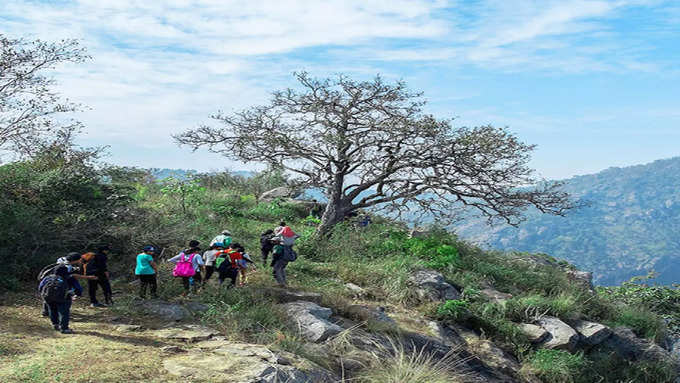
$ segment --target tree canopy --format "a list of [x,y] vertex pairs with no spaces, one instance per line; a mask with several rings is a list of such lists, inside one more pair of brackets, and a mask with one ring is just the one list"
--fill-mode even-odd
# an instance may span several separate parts
[[175,136],[177,142],[196,149],[203,147],[236,160],[261,162],[285,169],[296,176],[305,186],[323,189],[329,201],[318,230],[323,235],[352,211],[370,207],[399,213],[408,210],[416,210],[442,218],[451,218],[459,206],[472,206],[490,219],[499,218],[513,225],[521,220],[523,210],[531,205],[545,213],[562,214],[572,206],[567,194],[561,191],[557,183],[540,182],[528,164],[533,146],[522,143],[506,129],[489,126],[471,127],[453,127],[451,119],[440,119],[424,112],[425,101],[422,94],[410,91],[404,82],[388,83],[379,76],[370,81],[355,81],[344,75],[325,79],[316,79],[305,73],[295,73],[301,87],[274,92],[269,104],[230,113],[220,112],[213,116],[219,126],[203,125]]

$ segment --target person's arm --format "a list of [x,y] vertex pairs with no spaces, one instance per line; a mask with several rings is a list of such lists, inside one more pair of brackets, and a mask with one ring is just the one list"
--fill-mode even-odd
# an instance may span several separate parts
[[180,259],[181,258],[181,254],[179,254],[167,260],[167,262],[177,263]]
[[86,275],[80,274],[74,273],[76,274],[72,274],[72,277],[76,279],[83,279],[92,280],[96,280],[98,279],[97,277],[93,275],[88,276]]
[[206,273],[205,263],[200,255],[196,255],[196,259],[197,263],[200,267],[200,268],[202,275],[205,275]]
[[156,262],[152,260],[152,261],[149,262],[150,266],[154,269],[154,272],[158,273],[158,270]]
[[82,287],[81,286],[76,279],[72,275],[67,278],[67,282],[68,284],[74,291],[75,296],[81,296],[83,291]]

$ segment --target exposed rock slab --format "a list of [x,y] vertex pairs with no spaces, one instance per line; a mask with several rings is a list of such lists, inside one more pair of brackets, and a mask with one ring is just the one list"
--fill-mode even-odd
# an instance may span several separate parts
[[420,300],[437,302],[449,300],[455,300],[460,298],[460,292],[445,280],[442,274],[433,270],[426,269],[417,271],[410,276],[407,282],[413,287]]
[[287,357],[282,357],[263,346],[223,341],[224,343],[221,347],[213,350],[194,350],[188,353],[174,356],[167,359],[163,362],[164,367],[170,374],[181,377],[189,381],[198,380],[214,382],[235,383],[272,383],[276,382],[303,383],[313,382],[326,383],[339,381],[331,373],[311,363]]
[[492,302],[500,304],[504,304],[507,300],[512,298],[512,295],[507,293],[503,293],[492,288],[486,288],[482,290],[481,289],[480,293],[487,298]]
[[546,330],[539,326],[533,324],[523,323],[518,325],[520,329],[527,337],[531,343],[535,344],[540,343],[546,340],[550,335]]
[[571,321],[572,327],[581,335],[580,340],[582,344],[592,347],[601,343],[613,333],[610,328],[604,325],[598,323],[581,320]]
[[646,339],[638,338],[632,330],[626,327],[618,327],[612,330],[612,335],[601,343],[601,347],[613,351],[621,357],[630,361],[643,360],[670,363],[676,366],[676,368],[680,368],[680,362],[672,354],[655,343]]
[[313,342],[320,342],[340,333],[343,329],[339,326],[329,321],[329,319],[332,314],[332,310],[312,302],[298,301],[280,305],[287,315],[291,324],[297,328],[302,336],[306,339]]
[[574,351],[579,341],[579,335],[574,329],[556,317],[544,316],[536,322],[549,333],[549,337],[540,346],[547,349],[557,349],[570,351]]
[[207,327],[196,325],[185,325],[187,326],[164,328],[166,329],[155,330],[150,333],[155,336],[160,338],[184,341],[188,343],[192,343],[209,339],[213,336],[218,334],[217,332]]
[[172,321],[180,321],[190,317],[191,315],[189,311],[181,305],[176,303],[172,303],[160,300],[148,300],[140,303],[140,308],[144,313],[160,317],[161,318]]
[[590,291],[594,291],[594,287],[592,281],[593,276],[591,272],[582,271],[578,270],[570,270],[572,269],[566,271],[567,278],[571,281]]

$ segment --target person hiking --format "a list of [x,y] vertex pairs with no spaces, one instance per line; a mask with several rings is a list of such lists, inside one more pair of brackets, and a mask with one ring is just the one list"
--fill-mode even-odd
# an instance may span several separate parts
[[208,281],[214,272],[216,268],[215,263],[218,255],[223,249],[224,251],[224,246],[220,241],[211,245],[209,249],[203,253],[203,259],[205,262],[205,266],[206,272],[205,277],[203,281],[204,286]]
[[146,294],[147,286],[149,286],[152,299],[158,298],[157,293],[157,265],[153,258],[153,254],[155,254],[156,250],[155,246],[148,245],[143,248],[141,253],[137,255],[135,273],[138,277],[140,281],[140,288],[139,295],[141,299],[146,299]]
[[283,222],[281,222],[280,227],[275,230],[277,244],[274,248],[273,271],[274,276],[278,284],[282,287],[287,287],[286,273],[285,269],[288,263],[297,260],[297,255],[293,249],[294,244],[299,235],[295,233],[292,229]]
[[261,234],[260,239],[260,246],[262,258],[263,265],[266,266],[267,262],[268,255],[272,252],[274,245],[272,241],[274,237],[274,230],[269,229]]
[[217,243],[221,243],[225,248],[231,245],[232,239],[230,231],[225,229],[210,242],[210,246],[211,246]]
[[[76,289],[82,292],[82,288],[77,279],[95,280],[97,276],[87,276],[80,274],[80,270],[77,266],[72,266],[68,258],[81,258],[81,254],[77,252],[72,252],[66,255],[68,256],[58,258],[55,264],[43,268],[39,274],[38,281],[42,280],[43,277],[49,273],[56,267],[60,265],[67,265],[70,269],[71,274],[75,279],[73,282],[75,290]],[[49,309],[47,303],[43,301],[43,307],[42,316],[49,317]],[[82,261],[77,264],[82,264]]]
[[193,285],[198,285],[202,282],[201,271],[205,274],[205,264],[200,254],[199,242],[195,240],[189,241],[189,248],[167,261],[177,264],[172,274],[177,278],[181,278],[185,290],[182,294],[182,296],[187,296]]
[[217,261],[218,266],[217,269],[219,276],[219,284],[222,285],[227,278],[231,279],[231,282],[229,288],[236,286],[236,281],[239,275],[240,264],[243,259],[241,251],[242,247],[239,243],[232,243],[230,247],[219,254]]
[[41,296],[48,309],[49,318],[55,330],[59,331],[63,334],[74,334],[69,326],[70,318],[70,308],[75,297],[82,295],[82,289],[73,274],[79,271],[75,266],[81,263],[81,255],[77,253],[71,253],[66,258],[66,263],[60,263],[49,270],[41,274],[40,283],[38,288]]
[[239,246],[238,250],[241,254],[241,260],[238,261],[240,279],[239,282],[239,286],[244,286],[247,282],[247,271],[251,266],[255,271],[256,269],[255,263],[252,259],[249,254],[245,252],[244,246]]
[[[88,293],[91,307],[105,307],[113,304],[111,287],[109,277],[109,273],[107,265],[109,249],[111,248],[107,245],[103,245],[98,248],[96,252],[83,254],[83,259],[88,262],[83,267],[85,276],[96,276],[97,278],[93,280],[88,280]],[[99,303],[96,297],[98,286],[102,287],[103,292],[106,305]]]

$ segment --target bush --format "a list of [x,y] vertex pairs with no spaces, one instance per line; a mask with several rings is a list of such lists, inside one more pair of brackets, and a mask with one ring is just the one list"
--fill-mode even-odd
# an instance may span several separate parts
[[437,309],[437,315],[442,319],[450,319],[456,321],[463,320],[469,316],[468,303],[464,301],[460,300],[448,300],[441,304]]

